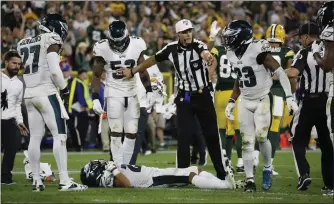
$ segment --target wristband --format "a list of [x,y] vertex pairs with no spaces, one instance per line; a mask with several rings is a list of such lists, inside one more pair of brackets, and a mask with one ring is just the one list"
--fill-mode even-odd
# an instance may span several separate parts
[[95,99],[99,99],[99,94],[97,93],[93,93],[92,95],[92,99],[95,100]]
[[235,103],[235,99],[231,98],[230,98],[228,102],[231,103]]
[[67,86],[63,89],[61,90],[60,91],[61,95],[68,93],[69,93],[69,90]]

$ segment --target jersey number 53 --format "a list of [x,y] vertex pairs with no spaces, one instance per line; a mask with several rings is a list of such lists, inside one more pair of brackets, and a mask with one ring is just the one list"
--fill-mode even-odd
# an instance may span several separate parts
[[118,72],[119,69],[123,67],[130,68],[132,69],[135,65],[136,63],[136,61],[132,59],[127,59],[124,63],[123,65],[121,61],[110,61],[110,68],[112,69],[113,73],[112,75],[114,79],[121,79],[123,78],[123,74]]

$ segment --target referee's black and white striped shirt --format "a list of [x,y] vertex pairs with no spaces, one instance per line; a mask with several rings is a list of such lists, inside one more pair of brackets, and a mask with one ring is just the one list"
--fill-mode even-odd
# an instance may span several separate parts
[[178,89],[186,91],[198,91],[210,85],[209,80],[208,66],[204,60],[200,56],[201,52],[208,49],[206,44],[194,38],[193,43],[186,47],[182,46],[177,40],[168,44],[162,49],[156,53],[155,58],[158,63],[165,60],[169,60],[172,62],[175,69],[178,80]]
[[329,73],[325,73],[320,67],[317,63],[313,56],[312,47],[316,44],[320,44],[320,41],[316,41],[315,44],[311,43],[305,48],[300,50],[295,56],[292,63],[291,67],[294,67],[300,71],[299,76],[300,81],[299,84],[299,95],[300,99],[308,95],[313,94],[328,93],[329,89],[329,84],[331,79]]

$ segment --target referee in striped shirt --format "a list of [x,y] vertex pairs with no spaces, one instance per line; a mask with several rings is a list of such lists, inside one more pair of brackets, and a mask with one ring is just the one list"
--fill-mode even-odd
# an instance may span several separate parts
[[123,75],[127,78],[133,77],[135,73],[142,71],[155,64],[169,59],[173,63],[178,79],[178,93],[175,99],[175,103],[177,107],[178,146],[177,151],[177,168],[185,168],[190,166],[190,151],[189,147],[194,126],[192,127],[194,115],[196,115],[202,128],[210,156],[215,168],[218,178],[224,180],[226,175],[225,168],[225,158],[222,153],[217,123],[216,114],[213,103],[213,99],[211,94],[212,90],[212,86],[209,79],[209,68],[215,67],[217,62],[208,50],[206,44],[198,40],[193,38],[193,28],[192,23],[188,20],[184,19],[177,22],[175,26],[176,32],[179,39],[166,45],[163,49],[159,51],[153,56],[146,60],[136,67],[132,69],[122,68]]
[[[304,45],[304,49],[302,49],[296,54],[291,66],[292,68],[287,71],[289,78],[295,78],[300,77],[299,90],[296,96],[299,104],[299,108],[293,119],[291,128],[293,153],[299,181],[297,187],[298,190],[307,190],[308,186],[311,182],[310,173],[310,167],[305,156],[307,147],[310,139],[310,135],[312,127],[315,126],[317,131],[320,148],[322,152],[321,163],[323,181],[325,186],[330,189],[333,189],[333,146],[327,124],[326,105],[329,89],[330,73],[326,74],[317,63],[313,56],[313,50],[320,44],[319,35],[319,29],[317,25],[313,23],[308,23],[301,26],[298,33],[300,42]],[[293,85],[293,80],[291,80],[292,83],[292,87],[297,87]]]

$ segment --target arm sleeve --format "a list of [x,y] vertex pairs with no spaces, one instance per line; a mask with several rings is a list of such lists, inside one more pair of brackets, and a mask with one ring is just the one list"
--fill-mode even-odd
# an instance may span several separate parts
[[17,95],[16,108],[16,117],[15,117],[17,124],[23,123],[23,119],[21,107],[23,95],[23,85],[21,81],[20,86],[20,91],[18,95]]
[[55,52],[51,52],[47,54],[47,60],[50,72],[51,72],[51,77],[53,81],[60,90],[63,90],[65,87],[66,89],[66,83],[63,74],[59,65],[60,61],[60,56]]
[[166,46],[155,54],[155,59],[157,62],[161,62],[169,59],[168,58],[168,57],[171,51],[170,52],[170,47],[171,46],[167,45]]
[[297,69],[301,72],[304,70],[306,59],[307,61],[307,50],[305,49],[300,50],[295,56],[294,55],[293,61],[291,65],[291,67],[293,67]]
[[88,106],[84,97],[84,89],[82,85],[83,84],[76,82],[78,83],[76,87],[76,95],[79,102],[81,106],[85,107],[89,107]]
[[279,67],[274,73],[278,78],[280,82],[281,86],[282,86],[285,93],[286,97],[292,96],[290,81],[289,80],[286,73],[284,71],[282,67]]

